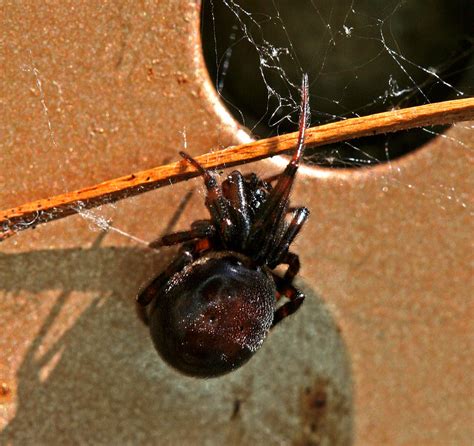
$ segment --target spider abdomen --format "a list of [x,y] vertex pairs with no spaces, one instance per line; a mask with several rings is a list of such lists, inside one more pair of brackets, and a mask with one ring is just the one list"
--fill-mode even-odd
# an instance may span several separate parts
[[272,324],[275,305],[276,288],[270,273],[265,269],[252,265],[250,259],[232,252],[218,252],[201,258],[172,276],[164,288],[161,296],[157,296],[148,313],[151,335],[155,346],[163,358],[171,365],[185,374],[204,377],[216,376],[232,371],[246,362],[261,345]]

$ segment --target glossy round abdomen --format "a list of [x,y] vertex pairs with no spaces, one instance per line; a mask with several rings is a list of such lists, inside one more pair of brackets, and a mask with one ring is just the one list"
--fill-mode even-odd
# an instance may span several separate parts
[[239,255],[223,252],[201,258],[174,275],[163,289],[163,294],[155,299],[149,314],[150,331],[155,346],[163,358],[171,365],[185,374],[196,376],[217,376],[228,372],[244,364],[261,345],[272,324],[276,290],[273,280],[267,271],[249,265],[249,260]]

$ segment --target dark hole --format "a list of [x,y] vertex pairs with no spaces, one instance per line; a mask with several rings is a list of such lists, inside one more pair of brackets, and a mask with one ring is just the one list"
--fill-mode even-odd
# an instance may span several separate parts
[[[313,125],[400,108],[468,96],[474,93],[473,84],[474,2],[463,0],[421,0],[414,2],[367,0],[331,0],[291,2],[263,2],[255,0],[224,2],[220,0],[204,0],[202,12],[202,35],[205,60],[211,77],[231,113],[259,138],[296,130],[298,89],[303,71],[310,76],[312,120]],[[307,161],[330,167],[357,167],[392,160],[414,150],[445,129],[438,127],[377,136],[306,150]],[[277,94],[269,94],[269,86]]]

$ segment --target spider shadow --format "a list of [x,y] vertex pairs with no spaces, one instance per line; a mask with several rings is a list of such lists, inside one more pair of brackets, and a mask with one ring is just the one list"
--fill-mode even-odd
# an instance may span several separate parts
[[[147,401],[148,387],[159,393],[164,391],[159,380],[150,381],[150,373],[143,373],[144,369],[156,370],[153,378],[160,374],[160,363],[149,339],[147,330],[136,314],[135,298],[140,288],[166,266],[175,254],[174,249],[154,250],[135,247],[102,247],[101,243],[107,232],[101,232],[89,249],[78,248],[34,251],[17,254],[0,254],[0,291],[13,297],[22,292],[41,293],[42,298],[54,300],[49,313],[27,351],[17,372],[16,415],[0,434],[0,444],[56,444],[60,432],[73,432],[79,442],[107,443],[115,439],[124,440],[123,427],[132,419],[136,419],[140,430],[145,433],[148,427],[139,423],[147,417],[136,416],[140,408],[154,407],[153,401]],[[70,304],[74,305],[77,293],[96,296],[68,329],[44,353],[44,346],[55,324],[64,325],[61,314],[67,312]],[[163,233],[171,233],[193,194],[192,190],[186,193],[168,222]],[[144,406],[130,404],[131,399],[145,400]],[[28,302],[28,310],[34,312],[34,303]],[[53,290],[61,290],[59,296]]]
[[[274,382],[273,374],[263,377],[269,360],[279,356],[282,342],[297,344],[289,349],[295,356],[291,363],[297,377],[298,329],[297,324],[287,324],[275,332],[273,345],[252,359],[252,365],[219,380],[192,380],[180,377],[160,360],[150,341],[147,329],[135,314],[134,297],[148,278],[168,264],[172,254],[155,253],[147,249],[104,247],[97,243],[90,249],[43,250],[18,254],[0,254],[0,271],[10,271],[0,278],[0,290],[13,294],[21,290],[37,293],[53,292],[54,302],[37,335],[29,347],[17,372],[17,410],[15,416],[0,434],[0,444],[56,444],[66,439],[82,444],[162,442],[164,432],[171,432],[184,442],[189,441],[188,435],[195,429],[197,438],[214,435],[214,429],[202,432],[199,422],[209,407],[211,415],[219,401],[228,408],[230,421],[236,401],[243,401],[241,393],[248,394],[255,380]],[[44,353],[43,343],[51,336],[52,328],[75,298],[72,294],[79,291],[97,295],[66,332]],[[305,325],[322,324],[323,331],[336,332],[320,299],[314,299],[307,314]],[[323,430],[332,417],[314,413],[311,403],[301,408],[301,422],[304,429],[313,424],[316,415]],[[252,410],[268,408],[262,419],[271,415],[273,403],[256,397]],[[235,422],[228,422],[228,441],[232,443],[237,431],[246,427]],[[335,395],[334,384],[322,382],[314,392],[320,400],[321,384],[328,395]],[[343,410],[351,412],[349,399],[341,397]],[[330,354],[333,340],[329,340],[324,348]],[[321,315],[316,320],[311,314],[313,310]],[[309,383],[313,382],[314,374],[308,373]],[[252,403],[242,403],[245,410]],[[182,426],[188,426],[185,433]],[[280,367],[289,368],[282,363]]]
[[[17,372],[17,410],[15,416],[0,434],[0,444],[56,444],[58,431],[84,432],[79,442],[94,442],[113,441],[114,432],[121,432],[119,439],[123,440],[123,426],[134,410],[129,399],[147,400],[146,385],[150,385],[158,393],[164,390],[158,385],[144,382],[143,367],[155,367],[160,370],[159,360],[151,345],[146,328],[136,316],[134,298],[140,286],[171,260],[171,253],[157,255],[148,249],[103,247],[95,246],[89,249],[42,250],[18,254],[0,254],[0,271],[6,271],[0,278],[0,290],[13,297],[20,291],[43,293],[45,299],[54,298],[54,303],[40,330],[29,347]],[[69,329],[44,353],[44,342],[51,338],[51,327],[65,323],[61,317],[76,298],[78,291],[96,296]],[[115,409],[129,405],[130,412]],[[34,308],[35,303],[28,303],[28,309]],[[53,290],[61,290],[59,296]],[[143,406],[154,405],[150,401]],[[85,430],[79,426],[89,426]]]

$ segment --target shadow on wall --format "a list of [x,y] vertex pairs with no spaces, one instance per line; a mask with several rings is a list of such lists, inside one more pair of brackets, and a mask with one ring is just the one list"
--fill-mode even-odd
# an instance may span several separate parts
[[[340,335],[321,299],[307,298],[299,322],[285,324],[272,334],[252,360],[240,370],[218,379],[204,380],[183,377],[164,365],[153,348],[146,329],[135,314],[134,297],[147,278],[167,264],[171,257],[136,248],[100,247],[100,240],[90,249],[49,250],[18,254],[0,254],[0,271],[10,271],[0,278],[0,290],[14,294],[20,289],[32,292],[62,289],[38,334],[29,347],[17,374],[17,410],[14,418],[0,434],[0,444],[114,443],[194,444],[198,442],[237,444],[248,442],[255,444],[288,442],[296,444],[318,444],[326,439],[332,444],[350,444],[352,435],[352,394],[349,361]],[[59,323],[76,291],[97,293],[98,297],[85,309],[70,328],[44,354],[41,348],[53,325]],[[46,378],[42,378],[42,369],[54,360],[58,360]]]

